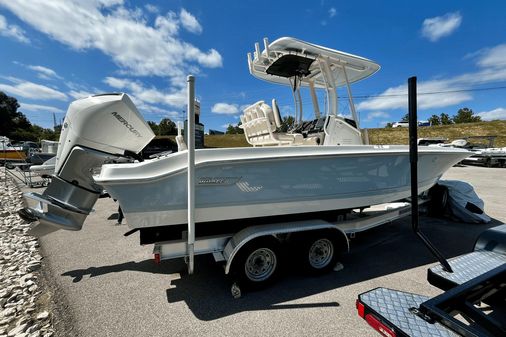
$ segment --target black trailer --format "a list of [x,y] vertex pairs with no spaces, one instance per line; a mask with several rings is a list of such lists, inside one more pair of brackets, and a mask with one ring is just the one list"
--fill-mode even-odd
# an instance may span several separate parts
[[477,238],[473,252],[448,260],[453,272],[445,271],[441,264],[428,269],[428,282],[446,291],[440,295],[432,298],[421,295],[383,288],[376,288],[358,296],[357,305],[358,315],[363,318],[376,330],[385,336],[488,336],[492,337],[506,336],[506,224],[488,229]]

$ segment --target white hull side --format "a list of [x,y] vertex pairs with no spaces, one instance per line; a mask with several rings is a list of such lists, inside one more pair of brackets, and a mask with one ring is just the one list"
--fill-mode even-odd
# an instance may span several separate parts
[[[369,146],[332,148],[328,147],[291,149],[285,152],[283,148],[272,150],[245,149],[236,151],[224,150],[204,150],[197,154],[196,222],[202,222],[354,208],[402,199],[410,195],[409,155],[406,147],[381,148]],[[129,225],[135,228],[171,225],[186,223],[187,216],[186,195],[186,171],[181,169],[181,160],[187,158],[184,152],[151,162],[110,166],[104,165],[102,173],[96,180],[107,189],[113,198],[118,199]],[[467,155],[461,151],[425,151],[419,155],[419,192],[429,189],[446,170]],[[233,154],[251,154],[240,159]],[[141,179],[140,171],[144,173]]]

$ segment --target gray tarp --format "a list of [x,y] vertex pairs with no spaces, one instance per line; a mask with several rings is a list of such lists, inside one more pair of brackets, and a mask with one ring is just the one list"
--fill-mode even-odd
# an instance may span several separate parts
[[448,188],[449,205],[452,215],[465,222],[472,223],[487,223],[491,221],[490,217],[485,214],[484,209],[484,203],[482,199],[480,199],[474,190],[473,186],[466,182],[455,180],[441,180],[437,183]]

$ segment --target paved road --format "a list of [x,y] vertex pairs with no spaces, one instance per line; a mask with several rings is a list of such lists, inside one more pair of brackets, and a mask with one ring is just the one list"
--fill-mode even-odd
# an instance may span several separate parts
[[[112,219],[117,207],[110,199],[101,199],[96,205],[96,212],[89,216],[81,232],[58,231],[41,239],[46,271],[53,286],[63,320],[70,324],[71,330],[60,332],[62,336],[229,336],[378,336],[375,332],[356,315],[355,300],[358,294],[375,287],[382,286],[429,295],[436,295],[440,291],[426,283],[426,268],[435,262],[410,231],[409,218],[358,235],[351,243],[352,252],[342,257],[344,270],[315,278],[307,278],[292,270],[286,271],[280,281],[267,290],[248,294],[236,301],[230,296],[229,285],[220,266],[213,262],[212,257],[203,256],[196,259],[196,275],[185,275],[185,264],[181,261],[171,261],[156,265],[152,261],[151,246],[142,247],[138,245],[138,235],[123,237],[128,228]],[[466,180],[474,185],[479,194],[486,202],[486,212],[501,222],[506,220],[506,208],[501,200],[506,189],[505,168],[455,167],[444,178]],[[459,255],[470,250],[477,234],[488,226],[472,225],[422,217],[421,221],[424,231],[443,252],[448,257]]]

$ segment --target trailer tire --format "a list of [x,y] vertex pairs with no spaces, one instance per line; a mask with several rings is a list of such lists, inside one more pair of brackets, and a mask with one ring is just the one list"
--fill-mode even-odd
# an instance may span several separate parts
[[448,205],[449,193],[447,187],[442,185],[436,184],[429,190],[430,203],[428,205],[428,215],[435,217],[439,217],[443,215],[446,210]]
[[280,242],[275,238],[271,236],[264,236],[252,240],[244,245],[239,251],[233,261],[231,267],[231,275],[236,278],[241,288],[252,290],[261,289],[273,283],[279,275],[281,256]]
[[313,275],[320,275],[328,272],[332,270],[336,264],[342,250],[340,246],[339,247],[340,242],[338,234],[335,230],[316,230],[312,231],[299,233],[297,252],[298,258],[296,262],[300,262],[303,271],[308,274]]

